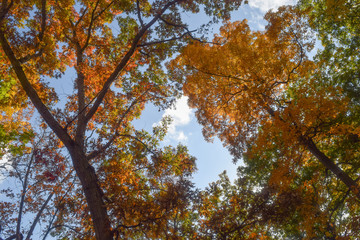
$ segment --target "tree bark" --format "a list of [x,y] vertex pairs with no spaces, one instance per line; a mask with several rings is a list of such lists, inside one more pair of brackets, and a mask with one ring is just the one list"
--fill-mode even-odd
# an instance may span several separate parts
[[[322,152],[321,152],[311,138],[302,136],[301,136],[297,138],[301,144],[317,158],[320,162],[322,164],[332,172],[334,173],[336,177],[342,181],[355,195],[359,200],[360,198],[360,190],[358,185],[355,180],[354,180],[346,173],[339,167],[334,163],[334,161],[329,158]],[[275,118],[276,115],[274,110],[271,108],[267,106],[268,107],[264,107],[271,117]],[[281,121],[285,122],[282,118]]]
[[[16,57],[5,35],[5,30],[0,29],[0,43],[12,66],[22,87],[33,104],[44,120],[61,141],[62,141],[69,152],[76,172],[80,180],[90,212],[97,240],[113,240],[113,233],[109,217],[103,199],[103,195],[94,169],[87,160],[84,142],[85,131],[87,124],[97,111],[111,85],[117,78],[120,73],[127,64],[136,50],[141,39],[146,33],[150,27],[154,25],[164,12],[172,6],[185,0],[173,0],[164,5],[149,22],[141,28],[134,38],[131,47],[110,76],[105,82],[102,88],[98,94],[92,106],[91,106],[85,114],[85,100],[83,92],[79,92],[79,100],[78,104],[79,111],[78,122],[75,137],[70,136],[66,127],[62,127],[61,125],[40,98],[36,91],[32,86],[23,70],[21,63]],[[80,73],[78,81],[80,84],[83,79]]]
[[85,155],[80,147],[76,146],[69,150],[74,167],[78,177],[80,180],[85,196],[89,209],[92,219],[96,237],[97,240],[113,240],[113,233],[110,222],[107,212],[106,207],[103,200],[103,194],[101,189],[94,169],[88,162]]
[[5,53],[9,59],[14,70],[24,90],[44,120],[64,144],[70,153],[75,170],[80,180],[86,198],[93,222],[94,227],[95,229],[96,239],[101,240],[112,240],[113,238],[110,222],[103,200],[99,184],[93,167],[87,161],[84,151],[69,135],[66,130],[62,127],[42,101],[35,90],[30,83],[20,63],[11,48],[5,36],[4,32],[0,31],[0,43]]
[[339,167],[329,158],[322,152],[319,150],[313,140],[309,138],[300,137],[300,142],[327,168],[332,172],[334,173],[336,177],[342,181],[354,194],[360,199],[359,187],[355,180],[354,180]]

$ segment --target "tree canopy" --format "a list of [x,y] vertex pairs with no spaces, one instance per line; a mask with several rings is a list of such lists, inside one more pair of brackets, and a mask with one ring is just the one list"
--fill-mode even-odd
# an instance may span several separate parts
[[[196,13],[201,9],[215,21],[228,18],[230,11],[239,7],[242,1],[174,0],[145,1],[133,0],[109,1],[105,0],[89,1],[55,1],[47,0],[23,1],[3,0],[0,9],[0,35],[1,51],[2,101],[1,134],[6,136],[1,140],[3,146],[30,127],[24,117],[34,107],[42,118],[41,128],[56,135],[45,149],[31,149],[32,155],[52,157],[56,153],[70,159],[82,189],[72,194],[66,206],[59,207],[58,226],[67,226],[62,221],[79,223],[81,231],[70,231],[73,237],[84,234],[83,238],[112,239],[126,236],[129,229],[141,229],[132,233],[156,238],[163,232],[177,234],[161,225],[167,224],[168,212],[180,205],[186,205],[186,200],[179,196],[187,190],[186,179],[194,169],[194,159],[187,154],[186,148],[181,146],[159,149],[158,140],[162,136],[163,129],[156,129],[153,135],[135,129],[130,122],[141,115],[146,103],[152,103],[160,107],[166,107],[177,94],[177,86],[167,79],[161,64],[190,39],[196,39],[198,35],[183,22],[181,13]],[[68,81],[74,91],[64,99],[54,84],[60,81]],[[75,79],[71,82],[64,73],[72,69],[75,73]],[[4,129],[15,130],[7,135],[2,133]],[[64,230],[60,233],[65,235],[68,231]],[[22,233],[17,229],[16,236]],[[151,229],[151,234],[144,229]]]
[[[359,4],[355,2],[324,0],[319,1],[303,0],[295,6],[283,6],[266,14],[267,27],[261,31],[252,31],[246,20],[229,22],[230,13],[241,5],[243,1],[201,0],[120,0],[73,1],[31,0],[26,1],[2,0],[0,7],[0,156],[8,159],[0,172],[11,181],[21,183],[19,192],[10,186],[3,189],[0,201],[0,214],[5,221],[0,222],[0,232],[8,239],[34,239],[34,230],[42,226],[40,236],[44,239],[50,235],[60,239],[358,239],[360,230],[359,148],[360,144],[359,99]],[[133,120],[138,119],[148,102],[164,110],[182,93],[188,96],[190,106],[196,109],[196,116],[203,129],[205,140],[218,136],[236,160],[244,163],[238,170],[238,178],[232,183],[225,173],[205,190],[196,189],[190,178],[196,169],[196,160],[188,152],[186,146],[161,146],[170,121],[167,117],[151,133],[133,127]],[[190,29],[183,19],[184,15],[201,11],[208,15],[210,23],[224,21],[219,33],[211,42],[202,35],[209,25],[202,25],[197,30]],[[317,40],[323,44],[314,58],[310,57]],[[60,84],[66,84],[70,94],[63,97]]]
[[[249,185],[256,186],[272,196],[264,204],[276,203],[274,214],[262,227],[271,226],[289,237],[312,239],[326,236],[330,237],[347,236],[358,237],[357,227],[359,212],[359,128],[357,95],[349,94],[356,91],[356,87],[348,89],[350,83],[358,87],[357,77],[346,79],[348,67],[335,68],[336,56],[342,52],[348,52],[348,56],[342,55],[348,60],[357,61],[356,53],[350,53],[344,46],[352,48],[343,36],[339,37],[339,45],[322,40],[334,49],[333,56],[329,57],[327,44],[315,60],[308,59],[308,52],[314,47],[314,29],[309,28],[312,24],[331,25],[318,19],[314,20],[311,16],[321,18],[315,10],[289,7],[280,7],[276,12],[268,12],[264,18],[269,22],[264,31],[252,31],[245,21],[226,23],[211,44],[195,42],[189,45],[170,65],[173,77],[184,85],[184,92],[189,98],[189,104],[195,108],[198,121],[202,124],[205,138],[210,139],[214,136],[218,136],[228,148],[236,160],[243,158],[246,166],[239,170],[240,178],[251,178]],[[225,210],[234,207],[228,198],[226,187],[218,201],[224,199]],[[355,30],[347,32],[340,23],[339,30],[356,36]],[[354,6],[344,3],[343,9],[349,8],[353,11]],[[325,31],[321,28],[319,32],[320,36],[325,36]]]

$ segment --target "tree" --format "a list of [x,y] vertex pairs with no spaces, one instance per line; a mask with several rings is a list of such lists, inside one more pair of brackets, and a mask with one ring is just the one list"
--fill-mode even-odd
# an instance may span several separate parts
[[[155,145],[147,134],[135,130],[131,124],[132,120],[140,115],[146,103],[151,102],[158,106],[166,106],[176,94],[177,86],[168,81],[161,66],[162,61],[178,50],[182,43],[196,36],[181,19],[181,12],[198,12],[201,5],[209,16],[213,16],[213,20],[229,18],[229,11],[238,8],[242,1],[178,0],[143,1],[136,0],[109,1],[105,0],[91,1],[58,1],[38,0],[22,1],[2,0],[0,10],[1,72],[15,88],[20,90],[21,101],[16,103],[28,103],[26,97],[36,109],[46,124],[61,142],[60,146],[68,152],[86,200],[86,205],[81,209],[86,225],[95,232],[96,239],[113,239],[121,227],[126,228],[141,226],[143,222],[135,224],[123,220],[128,218],[115,204],[118,199],[112,198],[115,190],[122,194],[126,186],[122,180],[115,181],[114,175],[126,180],[130,173],[126,171],[133,168],[127,169],[128,164],[133,166],[146,159],[146,168],[158,164],[163,167],[165,163],[175,164],[168,169],[170,175],[186,175],[193,170],[191,158],[187,156],[184,148],[180,147],[175,150],[167,149],[162,153],[150,148],[139,148],[144,144]],[[76,75],[73,85],[73,94],[68,96],[66,104],[56,104],[59,99],[58,89],[50,87],[47,82],[53,83],[66,78],[65,71],[73,69]],[[143,170],[142,176],[148,176],[150,182],[151,175],[165,170]],[[179,185],[181,178],[173,182],[173,188],[167,184],[168,194]],[[119,30],[119,34],[111,28],[116,22]],[[181,169],[179,161],[190,168]],[[83,202],[79,193],[76,203]],[[92,219],[87,218],[87,208]],[[159,196],[163,196],[160,189]],[[112,182],[108,185],[110,178]]]
[[[116,239],[141,237],[154,238],[169,236],[175,237],[180,235],[186,226],[183,222],[189,213],[188,207],[195,193],[192,189],[192,184],[188,179],[195,167],[195,159],[188,155],[185,147],[180,146],[176,148],[167,147],[163,150],[159,149],[152,156],[147,153],[150,149],[144,148],[155,144],[146,141],[157,141],[154,136],[138,134],[138,140],[129,141],[129,150],[122,152],[122,156],[107,159],[102,166],[104,173],[99,176],[107,183],[101,186],[107,194],[106,201],[111,207],[110,218],[118,224],[115,228]],[[69,237],[85,239],[89,239],[93,237],[91,222],[86,210],[87,206],[78,180],[71,166],[69,157],[65,159],[62,153],[63,149],[57,147],[59,141],[53,133],[48,133],[35,138],[32,146],[27,148],[28,153],[24,153],[8,160],[7,167],[3,169],[3,174],[12,186],[2,191],[8,198],[0,202],[2,206],[0,214],[6,220],[2,226],[4,236],[9,236],[4,239],[28,239],[33,235],[35,227],[42,226],[41,230],[42,234],[38,238],[46,239],[49,234],[59,237]],[[20,183],[21,188],[17,192],[15,187],[16,183]],[[131,148],[140,149],[135,152],[141,156],[133,156],[134,152]],[[159,126],[157,134],[165,134]],[[133,157],[134,162],[128,160]],[[32,222],[28,226],[26,222]]]
[[358,27],[360,23],[359,14],[360,8],[356,1],[333,1],[329,0],[319,1],[310,1],[304,0],[299,2],[299,7],[308,12],[311,27],[316,32],[324,47],[318,54],[317,59],[323,63],[323,71],[328,73],[328,80],[334,82],[334,84],[342,84],[342,86],[351,99],[359,103],[359,77],[357,73],[359,66],[359,52],[356,50],[359,44],[359,39],[360,33]]
[[210,186],[200,193],[200,197],[195,208],[198,212],[198,222],[199,226],[197,230],[197,239],[260,239],[272,236],[266,226],[267,219],[264,214],[265,210],[269,211],[270,207],[268,203],[270,194],[265,190],[258,192],[253,188],[253,184],[249,184],[248,179],[240,177],[232,184],[225,172],[220,175],[219,180],[209,185]]
[[[63,159],[63,156],[52,147],[50,145],[59,141],[51,141],[56,136],[43,133],[42,135],[32,139],[31,146],[24,149],[24,154],[13,155],[1,167],[1,175],[6,178],[7,188],[1,190],[3,196],[0,203],[1,207],[0,213],[2,217],[1,232],[5,239],[31,239],[38,225],[45,224],[45,234],[44,239],[53,226],[52,224],[57,216],[57,212],[59,211],[58,204],[64,204],[64,200],[74,186],[75,175],[72,169],[65,167],[69,163],[68,159]],[[20,185],[20,189],[15,188],[16,185]]]
[[[189,96],[189,104],[197,109],[196,114],[199,122],[204,126],[203,131],[207,140],[216,134],[230,150],[235,160],[243,158],[246,165],[245,173],[248,178],[252,179],[252,184],[272,189],[274,201],[279,200],[278,210],[286,209],[286,205],[293,197],[295,205],[286,223],[272,224],[273,229],[280,229],[289,237],[303,237],[310,239],[322,236],[349,236],[358,237],[358,232],[353,223],[358,221],[360,195],[357,180],[359,169],[358,161],[359,142],[350,140],[359,138],[358,121],[350,121],[347,117],[353,110],[350,99],[341,85],[328,81],[327,75],[322,70],[320,63],[308,59],[305,53],[313,48],[312,32],[308,27],[308,19],[304,13],[296,8],[287,6],[266,14],[265,18],[269,23],[264,31],[251,31],[245,21],[225,24],[220,34],[213,39],[214,44],[192,43],[169,66],[175,79],[184,85],[184,93]],[[280,201],[281,196],[287,196],[288,201]]]

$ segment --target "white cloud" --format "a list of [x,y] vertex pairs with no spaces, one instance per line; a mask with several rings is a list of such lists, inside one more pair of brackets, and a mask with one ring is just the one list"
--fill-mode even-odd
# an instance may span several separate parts
[[251,8],[252,7],[260,9],[260,11],[264,13],[271,9],[276,9],[280,6],[285,5],[294,5],[296,2],[296,0],[249,0],[249,4]]
[[[165,110],[163,117],[166,116],[170,116],[172,119],[172,121],[168,128],[168,132],[167,137],[172,140],[175,140],[179,142],[186,142],[188,138],[187,137],[183,131],[179,130],[178,131],[178,127],[184,126],[190,123],[191,119],[192,111],[189,107],[187,103],[188,99],[188,97],[184,96],[179,99],[176,102],[174,107]],[[156,123],[155,125],[159,124],[160,123]]]

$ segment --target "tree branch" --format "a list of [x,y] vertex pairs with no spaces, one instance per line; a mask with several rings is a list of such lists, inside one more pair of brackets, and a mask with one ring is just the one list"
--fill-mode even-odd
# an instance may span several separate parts
[[141,15],[140,6],[139,0],[136,1],[137,9],[137,13],[138,17],[141,27],[145,26],[144,25]]
[[[353,192],[356,197],[360,199],[360,193],[358,184],[346,173],[329,158],[321,151],[318,148],[311,138],[303,135],[300,133],[298,133],[298,140],[312,155],[318,159],[321,164],[335,174],[335,176],[339,179]],[[276,113],[271,107],[267,106],[265,106],[266,111],[273,117],[276,117]],[[281,121],[285,122],[286,121],[280,118]]]
[[48,198],[46,200],[42,205],[35,218],[32,224],[26,237],[26,239],[30,239],[30,237],[31,237],[36,226],[38,222],[39,221],[42,214],[42,213],[51,199],[54,194],[54,192],[50,193],[52,194],[49,194]]
[[360,196],[359,187],[355,181],[347,174],[341,169],[330,159],[322,152],[321,152],[311,138],[307,138],[303,136],[299,137],[300,142],[327,168],[332,172],[334,173],[336,177],[342,181],[354,194],[356,197],[360,199]]
[[[42,3],[41,10],[41,19],[40,32],[38,36],[39,41],[34,40],[36,41],[35,48],[36,50],[38,48],[40,44],[43,40],[44,35],[46,27],[46,0],[42,0],[41,5]],[[20,63],[24,63],[34,58],[39,57],[43,54],[44,50],[44,46],[43,48],[42,46],[38,52],[33,54],[29,54],[24,57],[20,58],[19,61]]]
[[193,39],[194,39],[191,35],[190,33],[196,31],[194,30],[190,32],[186,32],[181,35],[177,37],[175,37],[168,39],[160,40],[156,41],[148,42],[141,44],[138,45],[138,47],[150,46],[152,45],[168,42],[177,40],[181,39],[185,36],[187,35],[191,37]]
[[78,20],[75,24],[75,27],[77,27],[83,19],[88,9],[88,7],[86,7],[82,13],[81,14],[81,15]]
[[120,73],[127,64],[133,54],[138,46],[138,44],[147,31],[161,16],[168,8],[174,4],[185,0],[173,0],[166,4],[155,16],[148,24],[144,25],[135,37],[132,43],[130,48],[126,54],[120,62],[116,67],[113,72],[105,82],[102,89],[100,91],[96,100],[94,104],[91,108],[86,116],[86,117],[85,121],[88,122],[90,120],[97,110],[104,98],[111,85],[117,78]]
[[125,117],[135,105],[135,104],[140,103],[139,98],[145,95],[150,89],[151,88],[149,88],[137,98],[133,101],[127,109],[122,115],[118,122],[116,124],[114,128],[115,130],[115,132],[111,139],[103,146],[99,148],[99,149],[92,152],[87,156],[87,159],[90,160],[96,157],[100,154],[104,152],[108,148],[109,148],[119,135],[118,128],[121,124],[123,121]]
[[[56,210],[51,220],[50,221],[48,228],[44,235],[43,240],[45,240],[47,236],[50,232],[52,229],[52,227],[51,227],[54,221],[59,210],[59,208],[57,205]],[[75,178],[67,190],[61,198],[61,199],[59,203],[61,203],[64,199],[65,197],[69,192],[73,186],[76,178]],[[69,174],[70,174],[73,172],[71,171]]]
[[85,50],[84,49],[88,46],[90,40],[92,28],[93,25],[95,20],[95,12],[99,4],[100,0],[98,0],[96,3],[94,8],[91,14],[90,24],[89,25],[87,33],[86,40],[84,45],[81,49],[81,52]]
[[7,0],[3,0],[2,3],[2,5],[0,15],[0,24],[5,17],[8,12],[11,8],[14,3],[14,2],[15,1],[11,0],[9,5]]
[[50,228],[50,231],[56,228],[60,228],[64,227],[68,228],[73,231],[79,234],[84,235],[84,234],[80,232],[75,228],[71,226],[64,224],[60,224],[58,225],[54,225],[54,226]]
[[[22,213],[25,200],[25,196],[27,191],[28,181],[28,176],[29,176],[33,160],[34,160],[35,156],[34,149],[31,155],[30,160],[28,164],[24,179],[22,192],[21,194],[19,210],[17,222],[16,233],[16,235],[19,235],[21,233],[20,230],[22,218]],[[36,146],[34,146],[35,148],[36,150]]]
[[49,110],[42,101],[38,95],[36,91],[32,86],[27,77],[20,63],[16,57],[9,44],[5,37],[5,33],[0,29],[0,42],[3,49],[6,55],[10,61],[13,68],[16,74],[18,79],[27,95],[45,121],[49,126],[66,146],[70,148],[73,143],[71,138],[66,131],[59,123],[54,117]]

